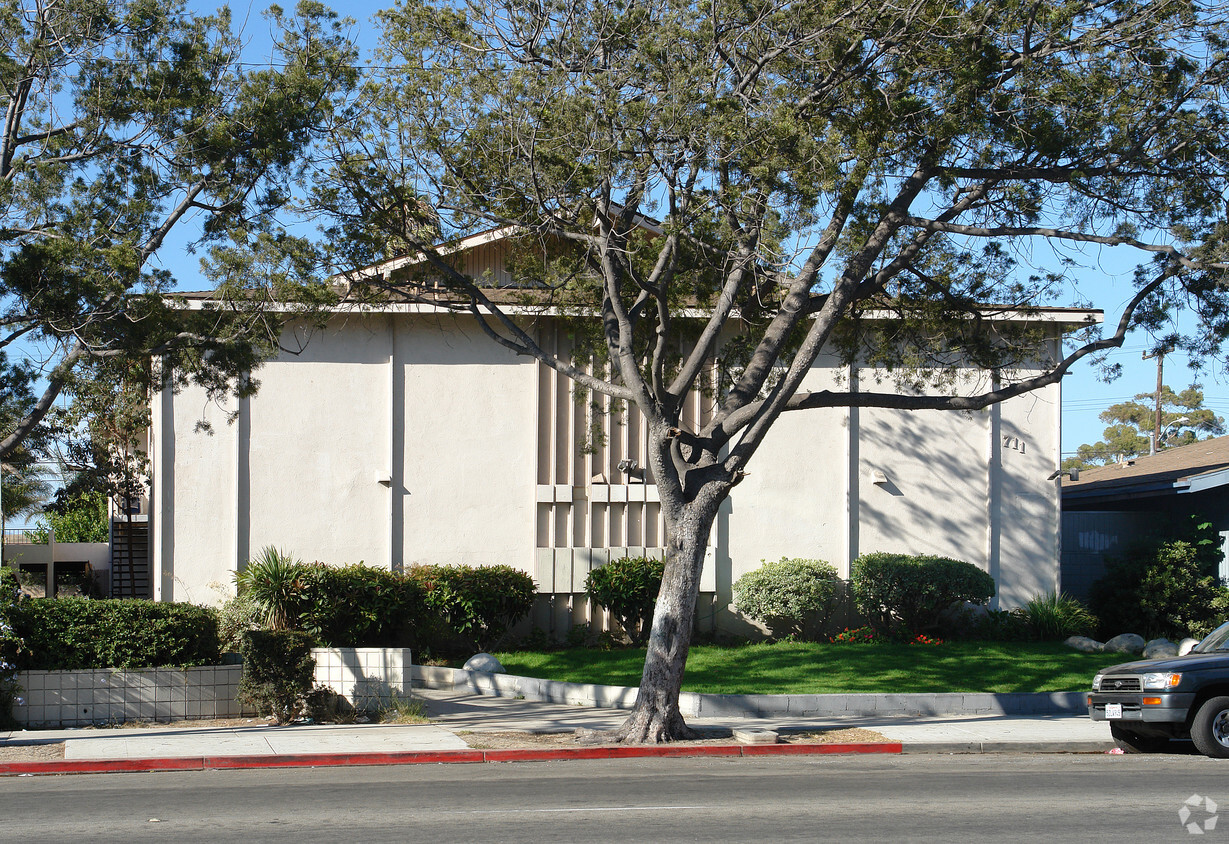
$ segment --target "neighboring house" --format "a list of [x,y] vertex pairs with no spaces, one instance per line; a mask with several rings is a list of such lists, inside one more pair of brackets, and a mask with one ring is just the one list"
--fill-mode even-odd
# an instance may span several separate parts
[[[1083,598],[1092,584],[1104,574],[1106,562],[1137,541],[1166,535],[1180,529],[1194,514],[1211,522],[1224,540],[1229,539],[1229,436],[1164,449],[1158,453],[1081,471],[1077,481],[1062,481],[1062,582],[1064,590]],[[1221,577],[1229,576],[1229,566],[1222,562]]]
[[[395,569],[416,564],[510,564],[533,575],[542,594],[534,623],[557,632],[590,619],[582,588],[589,570],[623,554],[661,555],[665,540],[656,487],[646,474],[645,433],[636,414],[595,415],[564,378],[533,359],[513,355],[487,338],[469,317],[427,304],[338,312],[323,331],[289,328],[283,345],[293,349],[258,370],[259,394],[219,408],[194,389],[155,395],[150,440],[152,487],[148,502],[154,598],[215,602],[230,588],[237,565],[271,544],[307,561],[365,564]],[[720,513],[703,574],[698,622],[705,629],[739,624],[728,609],[733,581],[765,561],[787,556],[825,559],[847,576],[851,559],[874,550],[940,554],[971,561],[996,577],[1001,604],[1011,607],[1058,586],[1059,509],[1057,485],[1046,480],[1059,462],[1060,387],[1056,385],[975,413],[845,409],[788,413],[781,418]],[[1063,332],[1099,318],[1099,312],[1044,309],[1002,317],[1048,328],[1038,356],[1056,356]],[[458,246],[474,277],[503,273],[498,232]],[[809,386],[871,384],[881,372],[840,365],[834,354],[817,362]],[[537,315],[531,323],[546,347],[566,353],[570,340],[552,317]],[[688,407],[687,420],[703,421],[708,408],[697,394]],[[813,446],[795,453],[788,438],[802,433]]]
[[25,589],[33,595],[50,596],[86,594],[93,590],[105,592],[110,581],[111,544],[106,542],[93,543],[57,542],[53,530],[32,528],[5,528],[0,546],[3,562],[17,573]]

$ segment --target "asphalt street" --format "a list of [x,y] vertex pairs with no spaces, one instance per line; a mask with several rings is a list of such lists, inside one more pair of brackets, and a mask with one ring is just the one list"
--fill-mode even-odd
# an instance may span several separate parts
[[1190,824],[1198,824],[1204,841],[1229,836],[1229,823],[1218,829],[1220,805],[1229,813],[1229,765],[1194,755],[1147,756],[986,754],[982,755],[769,758],[765,759],[669,759],[244,771],[9,778],[0,781],[5,841],[163,841],[382,842],[700,841],[711,842],[851,840],[940,841],[983,839],[1046,841],[1191,840]]

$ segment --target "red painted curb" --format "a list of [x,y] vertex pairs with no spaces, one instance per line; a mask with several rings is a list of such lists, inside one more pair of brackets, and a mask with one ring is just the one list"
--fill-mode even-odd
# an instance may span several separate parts
[[362,765],[387,765],[437,763],[476,763],[484,761],[484,752],[480,750],[445,750],[441,751],[421,751],[342,753],[230,756],[212,756],[203,758],[204,769],[291,768],[296,767],[328,767]]
[[901,743],[860,743],[853,744],[698,745],[628,746],[539,749],[465,750],[224,756],[101,760],[62,760],[0,763],[0,776],[134,772],[181,771],[424,764],[588,760],[642,758],[733,757],[851,754],[901,754]]
[[0,776],[14,776],[24,774],[60,774],[173,771],[191,770],[198,771],[204,768],[203,759],[199,757],[174,757],[169,758],[114,759],[110,760],[54,760],[35,762],[22,762],[0,763]]

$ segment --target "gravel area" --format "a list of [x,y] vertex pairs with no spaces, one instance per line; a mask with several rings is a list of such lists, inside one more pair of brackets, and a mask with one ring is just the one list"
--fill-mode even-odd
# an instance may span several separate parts
[[59,760],[63,758],[64,750],[64,742],[48,744],[10,746],[0,742],[0,762],[13,762]]

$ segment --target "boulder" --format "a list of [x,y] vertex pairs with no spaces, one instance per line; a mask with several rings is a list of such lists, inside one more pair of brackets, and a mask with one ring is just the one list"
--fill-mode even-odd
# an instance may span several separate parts
[[1104,644],[1104,651],[1108,652],[1138,655],[1143,652],[1146,642],[1143,637],[1132,633],[1126,633],[1113,637]]
[[506,669],[502,665],[497,659],[488,653],[480,653],[471,657],[463,666],[464,670],[476,671],[486,673],[506,673]]
[[1085,653],[1102,653],[1105,649],[1105,645],[1088,637],[1080,636],[1072,636],[1065,640],[1064,644],[1072,648]]
[[1184,655],[1190,652],[1199,642],[1199,640],[1193,638],[1187,637],[1180,642],[1178,646],[1178,655]]
[[1142,654],[1144,658],[1148,659],[1177,656],[1179,651],[1178,645],[1164,638],[1159,638],[1147,642],[1144,647]]

